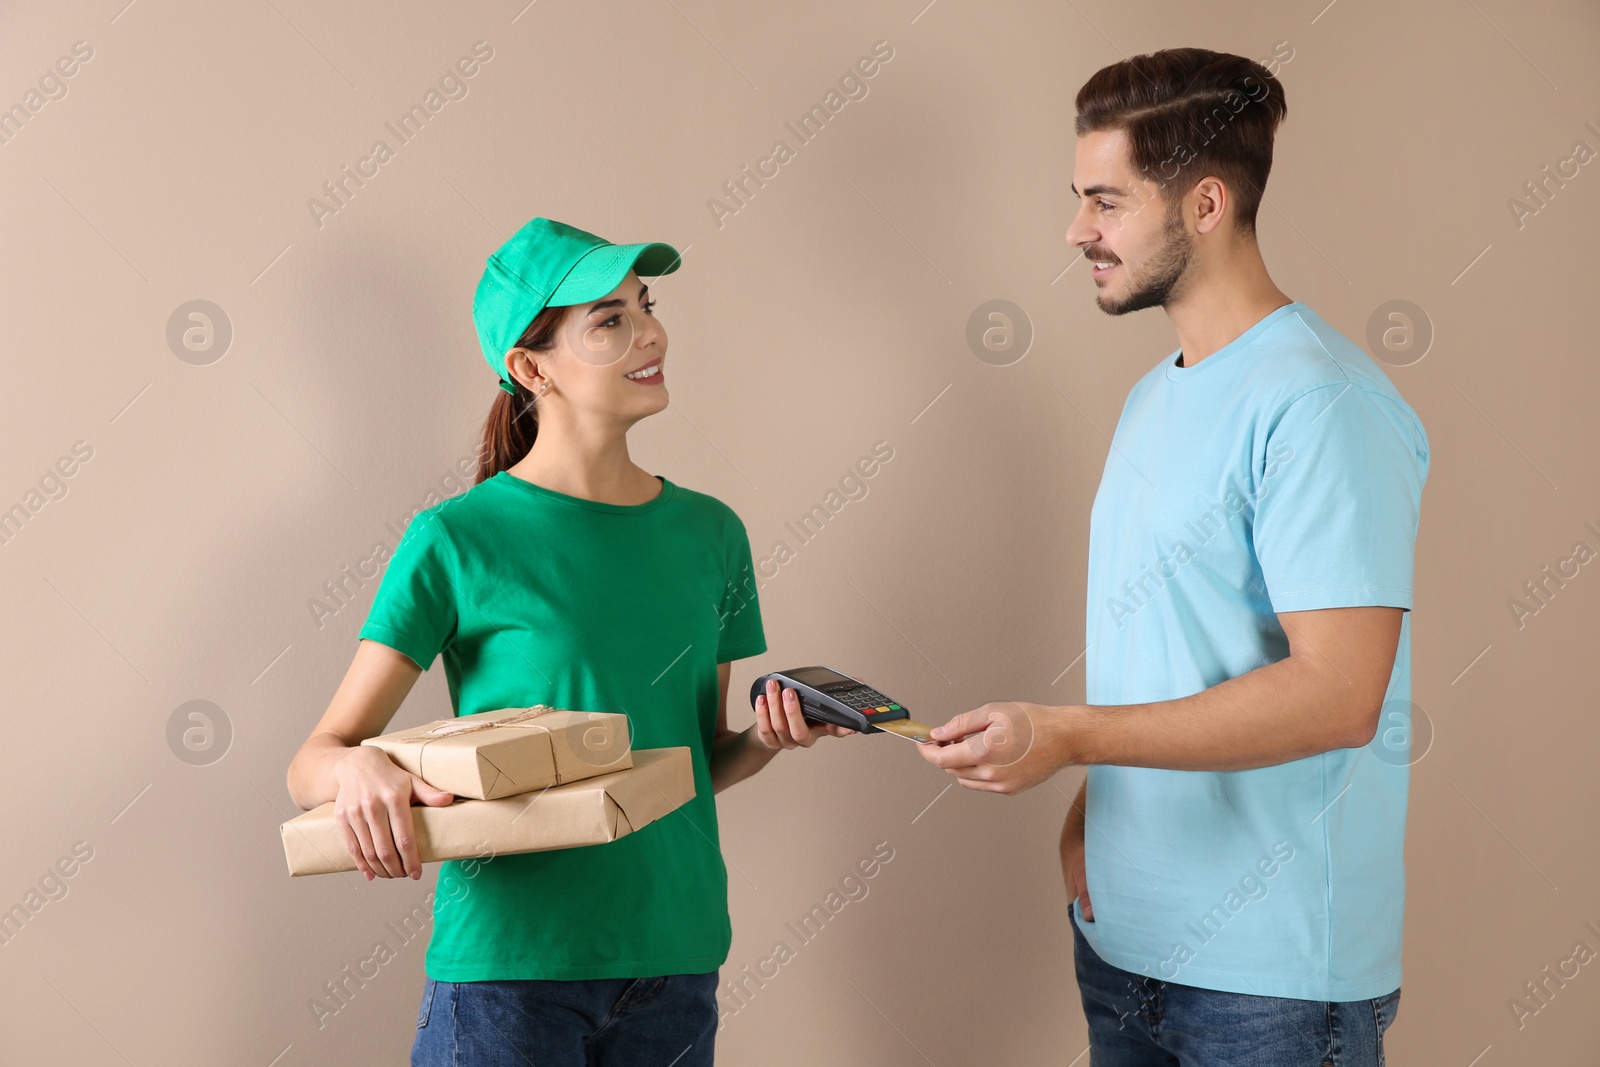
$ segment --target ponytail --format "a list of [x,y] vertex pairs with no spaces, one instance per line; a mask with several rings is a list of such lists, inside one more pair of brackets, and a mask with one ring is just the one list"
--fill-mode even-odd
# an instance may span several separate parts
[[[514,465],[528,454],[537,436],[537,396],[514,378],[515,394],[496,387],[495,398],[484,424],[482,442],[478,454],[478,466],[474,484],[481,483]],[[546,352],[553,347],[556,331],[566,311],[566,306],[547,306],[539,312],[513,347]]]

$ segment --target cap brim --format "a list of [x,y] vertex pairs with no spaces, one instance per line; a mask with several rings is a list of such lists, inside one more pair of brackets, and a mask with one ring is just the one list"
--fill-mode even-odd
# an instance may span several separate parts
[[550,306],[571,305],[599,299],[614,291],[631,269],[642,277],[655,277],[675,272],[681,264],[681,255],[671,246],[657,241],[626,245],[604,245],[596,248],[579,260],[551,294],[547,302]]

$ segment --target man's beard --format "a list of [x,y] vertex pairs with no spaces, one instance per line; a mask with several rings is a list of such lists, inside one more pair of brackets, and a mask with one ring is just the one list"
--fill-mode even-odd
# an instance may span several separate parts
[[1193,245],[1185,231],[1181,219],[1181,211],[1176,205],[1165,213],[1161,246],[1144,267],[1143,279],[1128,273],[1131,291],[1119,300],[1097,294],[1097,304],[1103,312],[1112,315],[1120,315],[1149,308],[1163,306],[1168,303],[1182,278],[1192,255]]

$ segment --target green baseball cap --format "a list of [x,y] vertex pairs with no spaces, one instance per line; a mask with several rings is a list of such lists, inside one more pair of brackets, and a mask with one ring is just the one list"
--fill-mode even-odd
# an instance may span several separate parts
[[499,387],[510,393],[516,392],[503,359],[540,311],[549,306],[571,305],[599,299],[618,287],[631,268],[641,276],[654,277],[675,272],[682,260],[674,247],[658,242],[617,245],[595,235],[560,222],[540,217],[531,220],[489,257],[473,299],[473,316],[485,359],[500,380]]

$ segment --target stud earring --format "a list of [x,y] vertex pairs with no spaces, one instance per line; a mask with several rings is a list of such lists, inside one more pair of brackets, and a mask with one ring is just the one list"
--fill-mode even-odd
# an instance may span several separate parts
[[549,387],[549,383],[547,382],[542,384],[540,388],[540,394],[546,393]]

